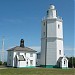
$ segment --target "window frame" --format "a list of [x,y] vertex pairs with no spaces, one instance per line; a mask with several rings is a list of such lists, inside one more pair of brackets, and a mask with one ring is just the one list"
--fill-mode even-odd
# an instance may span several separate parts
[[43,24],[45,27],[45,22]]
[[44,35],[45,37],[45,32],[43,33]]
[[65,66],[65,62],[66,62],[64,59],[64,64]]
[[59,55],[61,55],[61,50],[59,50]]
[[33,57],[33,53],[30,53],[30,57]]
[[30,64],[32,67],[33,63],[33,60],[30,60]]
[[60,29],[60,24],[58,24],[58,29]]

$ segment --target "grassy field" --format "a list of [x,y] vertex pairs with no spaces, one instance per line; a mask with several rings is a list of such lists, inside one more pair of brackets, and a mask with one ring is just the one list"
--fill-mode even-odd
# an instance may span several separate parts
[[75,69],[53,69],[39,68],[9,68],[7,69],[0,69],[0,75],[75,75]]

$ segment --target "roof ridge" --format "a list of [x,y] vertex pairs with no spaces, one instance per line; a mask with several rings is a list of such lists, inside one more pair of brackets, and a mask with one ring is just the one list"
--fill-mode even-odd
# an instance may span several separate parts
[[16,46],[12,48],[7,50],[8,51],[12,50],[15,51],[27,51],[30,52],[28,51],[33,52],[37,52],[37,51],[28,47],[23,47],[25,48],[18,46]]

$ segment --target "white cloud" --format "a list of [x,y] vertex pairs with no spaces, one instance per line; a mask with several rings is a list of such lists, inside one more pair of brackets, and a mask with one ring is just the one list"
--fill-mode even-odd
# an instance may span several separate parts
[[75,51],[75,48],[64,48],[64,50],[68,50],[71,51],[69,50]]
[[67,47],[63,49],[66,51],[64,51],[67,56],[75,56],[75,48],[74,48]]
[[15,18],[17,19],[13,19],[5,18],[4,21],[6,22],[17,23],[21,23],[24,22],[20,19]]

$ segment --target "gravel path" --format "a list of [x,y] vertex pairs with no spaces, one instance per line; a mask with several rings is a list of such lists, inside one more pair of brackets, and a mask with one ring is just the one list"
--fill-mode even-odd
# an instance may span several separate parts
[[4,66],[0,66],[0,69],[7,69],[9,67]]

